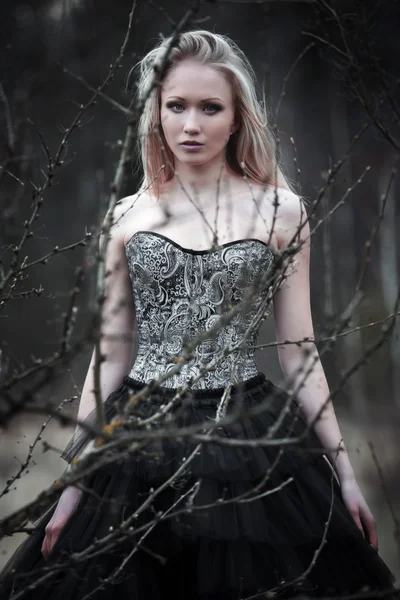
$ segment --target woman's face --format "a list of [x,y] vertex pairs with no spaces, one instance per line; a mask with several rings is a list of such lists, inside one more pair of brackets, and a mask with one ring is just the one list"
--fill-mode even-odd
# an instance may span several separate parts
[[[234,124],[235,108],[231,86],[223,75],[212,67],[198,63],[194,60],[185,60],[172,69],[164,81],[161,91],[161,122],[164,134],[168,145],[178,161],[188,165],[202,165],[225,153],[225,147],[229,141],[231,129],[235,129]],[[186,149],[181,143],[187,140],[197,141],[202,145],[195,150]]]

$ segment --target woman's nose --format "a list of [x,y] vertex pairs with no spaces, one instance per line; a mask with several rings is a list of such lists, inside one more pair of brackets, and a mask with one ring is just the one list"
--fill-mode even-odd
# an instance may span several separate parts
[[191,113],[188,112],[184,128],[185,132],[190,133],[194,133],[199,131],[200,127],[198,119],[195,114]]

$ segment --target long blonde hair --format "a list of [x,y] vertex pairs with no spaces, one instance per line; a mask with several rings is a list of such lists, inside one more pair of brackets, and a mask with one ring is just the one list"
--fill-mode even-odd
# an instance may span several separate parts
[[[226,149],[226,157],[228,164],[233,171],[243,176],[242,162],[248,178],[261,184],[274,186],[294,191],[293,186],[283,174],[275,154],[276,142],[273,131],[269,124],[268,112],[265,101],[259,102],[257,98],[255,73],[247,57],[230,37],[205,30],[193,30],[179,35],[174,47],[170,51],[164,76],[176,65],[186,59],[196,59],[202,64],[213,67],[225,75],[232,86],[239,127],[230,137]],[[160,122],[161,86],[154,87],[146,102],[137,126],[137,154],[140,158],[143,171],[143,177],[139,190],[143,191],[148,187],[159,197],[159,186],[173,178],[174,157],[165,139]],[[154,65],[160,64],[171,42],[171,36],[163,39],[134,66],[128,76],[139,66],[140,70],[134,102],[141,100],[150,86],[154,76]]]

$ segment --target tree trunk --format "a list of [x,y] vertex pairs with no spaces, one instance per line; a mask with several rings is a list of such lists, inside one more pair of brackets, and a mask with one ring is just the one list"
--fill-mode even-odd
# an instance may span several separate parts
[[[341,312],[348,304],[351,299],[357,280],[357,256],[355,240],[353,198],[350,194],[343,206],[338,209],[333,219],[336,233],[333,245],[337,266],[336,271],[337,278],[338,302],[337,312]],[[348,128],[348,118],[346,101],[335,82],[331,79],[330,108],[333,162],[342,157],[350,145],[351,140]],[[357,331],[341,338],[337,345],[338,350],[337,354],[341,373],[346,372],[359,358],[363,351],[361,333]],[[358,370],[347,382],[344,390],[348,392],[350,399],[349,405],[355,418],[363,417],[367,408],[367,396],[365,382],[362,371]],[[350,161],[347,161],[342,167],[334,185],[333,194],[334,202],[338,201],[359,175],[353,174]],[[359,323],[359,316],[357,308],[354,312],[350,327],[354,329]]]

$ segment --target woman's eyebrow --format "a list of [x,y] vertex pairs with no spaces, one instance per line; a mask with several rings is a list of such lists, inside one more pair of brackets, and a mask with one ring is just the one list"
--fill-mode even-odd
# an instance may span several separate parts
[[[221,99],[217,97],[210,97],[212,98],[208,98],[201,100],[200,99],[200,103],[205,103],[212,100],[217,100],[221,102],[223,102],[222,99]],[[185,99],[179,96],[170,96],[166,98],[168,99],[171,98],[175,98],[181,100],[181,101],[185,101]]]

